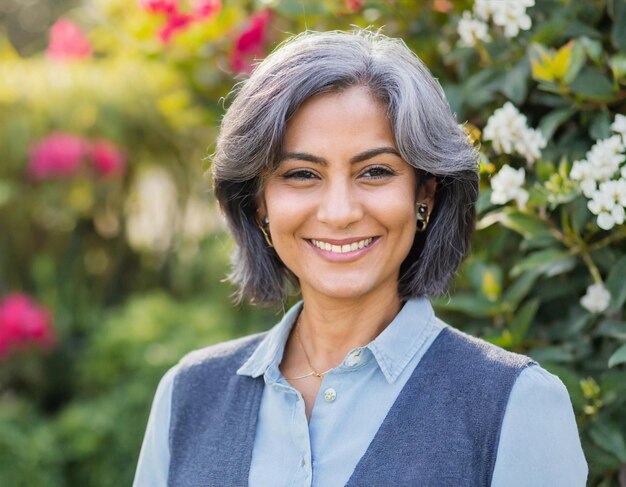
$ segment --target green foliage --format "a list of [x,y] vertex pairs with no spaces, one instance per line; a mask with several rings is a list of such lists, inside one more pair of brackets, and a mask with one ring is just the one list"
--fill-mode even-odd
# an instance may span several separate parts
[[[17,291],[30,293],[52,311],[59,344],[50,354],[27,350],[0,363],[0,469],[3,485],[130,485],[151,401],[160,376],[189,350],[269,327],[279,318],[270,312],[230,306],[227,285],[220,282],[227,273],[229,245],[202,174],[209,166],[203,160],[212,149],[226,94],[243,74],[234,73],[230,66],[237,36],[246,28],[251,14],[267,7],[273,12],[261,51],[270,49],[292,32],[369,26],[405,40],[439,79],[455,114],[479,147],[482,182],[474,249],[455,282],[450,296],[433,300],[439,314],[450,323],[508,349],[531,356],[563,381],[571,396],[591,474],[588,485],[615,485],[626,470],[626,285],[625,224],[602,230],[571,170],[593,144],[610,136],[615,115],[626,112],[626,4],[623,0],[539,1],[528,10],[533,26],[509,38],[502,26],[489,24],[490,40],[463,47],[459,42],[458,22],[472,1],[365,1],[355,13],[344,0],[251,2],[230,0],[214,18],[191,24],[164,43],[157,37],[165,19],[124,0],[98,0],[70,12],[76,21],[88,27],[93,56],[70,62],[56,62],[42,53],[24,58],[0,35],[0,296]],[[125,149],[127,169],[119,178],[100,178],[88,169],[67,178],[35,180],[28,175],[29,147],[55,130],[94,140],[102,137]],[[484,134],[489,118],[509,100],[548,143],[531,163],[517,152],[504,153]],[[504,165],[525,170],[523,188],[528,194],[526,205],[492,203],[494,181]],[[580,301],[591,283],[605,285],[610,295],[608,307],[593,314]]]

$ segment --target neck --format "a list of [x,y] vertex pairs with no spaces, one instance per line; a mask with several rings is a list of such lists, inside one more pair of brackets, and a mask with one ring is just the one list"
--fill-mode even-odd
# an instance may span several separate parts
[[330,298],[316,294],[310,294],[303,290],[304,307],[298,319],[299,334],[313,366],[318,370],[331,368],[337,366],[351,349],[366,345],[379,335],[395,317],[401,308],[401,301],[395,288],[390,292],[381,292],[363,297],[356,300]]

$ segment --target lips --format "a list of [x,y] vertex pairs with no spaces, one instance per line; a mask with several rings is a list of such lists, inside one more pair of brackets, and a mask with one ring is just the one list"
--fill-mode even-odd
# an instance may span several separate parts
[[367,247],[373,243],[377,237],[368,237],[366,238],[335,240],[327,240],[309,239],[310,243],[319,249],[338,254],[353,252]]

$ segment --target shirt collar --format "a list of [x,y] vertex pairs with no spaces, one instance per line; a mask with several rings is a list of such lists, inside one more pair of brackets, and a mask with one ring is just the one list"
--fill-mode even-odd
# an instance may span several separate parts
[[[436,328],[433,309],[428,299],[422,297],[408,300],[400,311],[388,326],[371,342],[366,346],[373,354],[384,376],[389,383],[393,383],[403,371],[411,359],[425,344]],[[300,301],[287,312],[279,323],[272,328],[253,353],[236,372],[240,375],[247,375],[255,378],[264,374],[273,363],[279,364],[282,359],[285,345],[292,327],[303,306],[304,302]]]
[[247,375],[255,378],[264,374],[273,362],[280,363],[290,331],[298,316],[304,303],[300,301],[290,308],[279,323],[274,326],[267,334],[250,357],[244,363],[237,371],[237,375]]
[[424,297],[408,300],[400,311],[392,321],[367,347],[374,355],[382,372],[389,383],[393,383],[403,371],[409,362],[424,346],[428,339],[437,328],[432,307],[428,299]]

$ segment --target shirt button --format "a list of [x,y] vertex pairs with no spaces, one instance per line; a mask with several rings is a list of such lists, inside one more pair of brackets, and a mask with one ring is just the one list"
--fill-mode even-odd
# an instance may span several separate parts
[[336,398],[336,392],[333,388],[329,388],[324,391],[324,399],[328,402],[333,402]]

